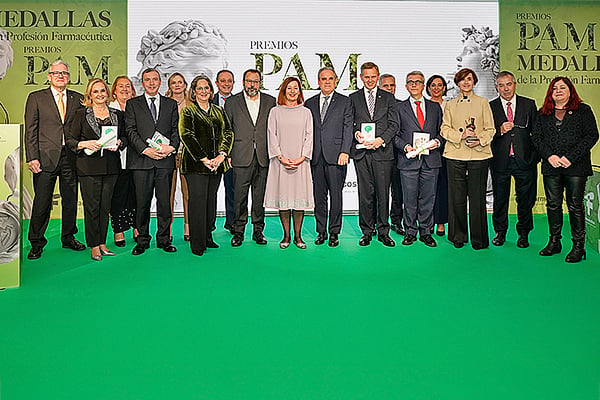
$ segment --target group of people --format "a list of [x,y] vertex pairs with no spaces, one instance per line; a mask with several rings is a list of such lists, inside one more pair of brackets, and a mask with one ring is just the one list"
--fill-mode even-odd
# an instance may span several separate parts
[[541,158],[550,234],[549,243],[539,254],[546,257],[561,252],[562,202],[565,191],[574,246],[565,258],[568,263],[585,259],[585,228],[583,197],[586,178],[591,175],[591,150],[599,136],[592,109],[582,102],[569,78],[559,76],[551,82],[540,111],[533,100],[516,94],[515,75],[505,70],[497,75],[498,98],[490,102],[472,92],[478,80],[474,71],[463,67],[453,78],[461,93],[455,99],[445,100],[447,85],[443,77],[435,75],[426,80],[422,71],[408,72],[405,85],[410,97],[403,101],[395,99],[396,80],[391,74],[380,75],[378,66],[370,61],[360,66],[363,88],[346,97],[336,91],[337,77],[333,69],[325,66],[318,71],[319,94],[305,100],[299,78],[286,77],[276,98],[260,91],[263,76],[253,68],[243,73],[243,90],[233,96],[234,76],[230,70],[219,71],[214,84],[206,75],[195,76],[188,89],[184,75],[175,72],[169,79],[166,97],[158,93],[162,79],[153,67],[142,72],[143,94],[136,97],[131,80],[125,76],[116,77],[111,91],[102,79],[91,79],[83,96],[66,88],[69,81],[69,66],[59,59],[50,65],[48,76],[50,88],[30,93],[25,109],[27,162],[34,175],[35,196],[29,234],[31,249],[27,258],[36,259],[42,255],[55,182],[58,177],[62,199],[62,246],[80,251],[87,247],[76,239],[77,181],[83,197],[86,243],[95,261],[116,254],[105,246],[110,219],[116,246],[125,246],[124,232],[133,227],[136,244],[131,254],[142,255],[152,240],[149,230],[151,200],[156,197],[157,246],[170,253],[177,251],[172,242],[173,199],[179,170],[184,202],[184,239],[190,242],[191,253],[201,256],[210,248],[220,247],[211,237],[216,224],[218,186],[224,176],[226,197],[225,228],[232,233],[231,246],[243,245],[251,191],[250,218],[253,227],[252,240],[264,246],[265,208],[278,209],[284,236],[278,245],[283,249],[292,243],[303,250],[307,246],[301,235],[305,210],[314,210],[316,225],[315,245],[338,246],[342,223],[342,195],[349,159],[354,161],[358,185],[360,246],[368,246],[375,235],[384,246],[395,247],[390,230],[403,235],[402,245],[410,246],[418,240],[431,248],[437,245],[432,233],[443,236],[448,223],[448,238],[458,249],[469,241],[474,250],[489,247],[486,201],[487,176],[490,169],[494,193],[492,245],[501,246],[506,242],[511,179],[516,183],[518,248],[529,247],[528,234],[533,228],[532,210],[536,197],[537,165]]

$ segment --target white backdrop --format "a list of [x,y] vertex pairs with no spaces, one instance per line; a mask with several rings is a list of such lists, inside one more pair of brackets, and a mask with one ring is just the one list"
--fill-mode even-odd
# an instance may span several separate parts
[[[197,73],[206,73],[213,77],[218,70],[226,67],[234,73],[236,80],[234,94],[242,89],[241,75],[247,68],[256,68],[257,54],[263,53],[264,91],[276,97],[279,85],[286,76],[304,73],[311,88],[318,88],[316,76],[324,58],[318,54],[327,54],[340,78],[339,91],[346,95],[354,91],[352,80],[356,77],[357,88],[362,87],[359,76],[351,76],[347,62],[352,54],[357,67],[367,61],[374,61],[380,68],[380,72],[395,74],[398,86],[396,97],[404,100],[408,95],[403,84],[407,72],[418,68],[426,75],[439,74],[450,80],[454,73],[462,67],[470,67],[478,73],[480,82],[474,90],[481,95],[492,99],[495,95],[489,59],[496,57],[497,47],[486,48],[486,34],[498,35],[498,4],[489,2],[333,1],[262,1],[258,2],[225,0],[216,1],[160,0],[130,0],[128,21],[129,75],[136,76],[147,66],[156,67],[165,78],[175,71],[182,71],[189,83]],[[358,206],[355,172],[350,166],[343,200],[345,210],[356,210]],[[219,195],[219,211],[224,210],[223,189],[221,184]],[[307,90],[304,97],[316,94],[317,90]],[[270,73],[277,69],[276,60],[280,60],[280,71]],[[175,209],[181,210],[180,194]]]

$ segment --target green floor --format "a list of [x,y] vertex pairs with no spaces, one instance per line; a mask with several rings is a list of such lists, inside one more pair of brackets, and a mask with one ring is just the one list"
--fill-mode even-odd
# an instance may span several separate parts
[[181,237],[182,221],[175,221],[177,254],[167,254],[155,248],[138,257],[130,256],[131,244],[99,263],[90,260],[88,251],[77,253],[59,248],[58,227],[53,220],[49,233],[50,243],[39,261],[23,261],[22,288],[0,291],[0,400],[233,399],[329,399],[462,399],[529,399],[600,400],[600,256],[588,250],[588,261],[573,265],[564,263],[566,253],[545,259],[536,254],[547,240],[545,217],[538,216],[529,249],[516,249],[516,234],[510,233],[505,247],[483,250],[455,249],[444,237],[433,250],[418,242],[409,247],[386,248],[375,240],[368,248],[358,248],[357,217],[346,217],[340,248],[312,245],[314,222],[308,217],[305,226],[308,250],[277,248],[281,233],[277,218],[267,219],[267,247],[255,245],[248,237],[241,248],[230,248],[230,235],[219,228],[214,238],[222,247],[195,258]]

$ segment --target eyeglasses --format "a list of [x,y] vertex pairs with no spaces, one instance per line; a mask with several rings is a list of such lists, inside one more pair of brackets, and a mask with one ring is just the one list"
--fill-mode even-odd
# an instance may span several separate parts
[[55,76],[68,76],[71,74],[67,71],[50,71],[52,72],[48,72],[48,74]]
[[410,80],[406,82],[408,86],[409,85],[419,85],[424,83],[423,81],[417,80]]

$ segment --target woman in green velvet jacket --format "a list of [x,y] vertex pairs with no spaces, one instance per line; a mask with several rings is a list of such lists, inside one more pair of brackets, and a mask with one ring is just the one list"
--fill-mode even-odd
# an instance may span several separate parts
[[181,171],[185,176],[187,181],[191,206],[189,210],[190,247],[193,254],[201,256],[207,248],[218,248],[217,244],[213,241],[211,227],[215,225],[217,206],[217,192],[221,177],[230,167],[227,159],[233,144],[233,133],[230,122],[223,108],[211,103],[214,93],[213,85],[207,76],[199,75],[191,83],[190,96],[193,103],[182,110],[179,122],[179,131],[183,148],[181,156]]

